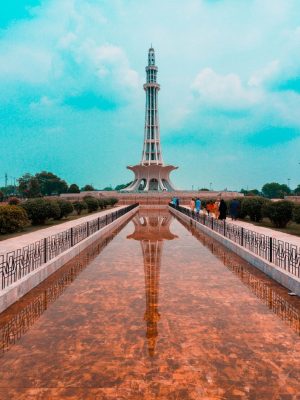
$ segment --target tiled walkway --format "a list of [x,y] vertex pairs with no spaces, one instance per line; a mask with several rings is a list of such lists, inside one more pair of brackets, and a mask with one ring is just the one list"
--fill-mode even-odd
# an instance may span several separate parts
[[75,226],[85,222],[93,220],[99,217],[102,217],[125,207],[127,206],[118,206],[116,207],[101,211],[102,212],[93,213],[75,220],[70,221],[53,226],[47,228],[43,228],[36,231],[1,241],[0,242],[0,255],[23,247],[40,240],[43,238],[51,236]]

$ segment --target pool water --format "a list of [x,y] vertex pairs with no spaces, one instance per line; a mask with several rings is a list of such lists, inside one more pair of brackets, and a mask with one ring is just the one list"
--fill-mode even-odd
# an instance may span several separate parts
[[182,223],[166,211],[144,210],[135,215],[127,224],[96,242],[10,308],[0,315],[0,399],[171,399],[300,399],[300,299],[288,296],[287,291],[216,242]]

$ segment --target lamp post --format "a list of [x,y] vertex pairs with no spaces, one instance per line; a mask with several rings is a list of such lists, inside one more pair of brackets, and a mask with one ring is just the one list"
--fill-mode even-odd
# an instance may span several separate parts
[[292,179],[288,178],[287,180],[288,182],[288,187],[290,190],[290,180]]
[[209,183],[210,187],[210,192],[212,189],[212,182]]

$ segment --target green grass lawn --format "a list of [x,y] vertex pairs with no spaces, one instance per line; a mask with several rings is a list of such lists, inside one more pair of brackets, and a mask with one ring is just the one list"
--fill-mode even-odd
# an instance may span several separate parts
[[[0,241],[16,237],[39,230],[47,228],[67,222],[74,220],[76,220],[88,215],[92,215],[85,210],[83,210],[82,214],[78,215],[74,212],[66,218],[64,218],[60,220],[50,220],[45,223],[46,224],[40,225],[35,225],[33,226],[31,225],[18,232],[6,234],[0,234]],[[96,212],[104,211],[106,210],[99,210]]]
[[295,224],[297,223],[291,222],[289,223],[286,228],[278,228],[274,227],[272,223],[268,219],[264,218],[262,222],[259,223],[253,222],[247,219],[247,222],[251,223],[256,226],[258,226],[270,228],[274,230],[289,234],[297,236],[300,236],[300,224]]

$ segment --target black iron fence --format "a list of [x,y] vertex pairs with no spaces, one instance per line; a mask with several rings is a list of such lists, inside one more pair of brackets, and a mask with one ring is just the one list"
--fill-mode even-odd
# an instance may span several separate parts
[[22,278],[65,251],[88,237],[99,230],[138,206],[137,203],[115,211],[104,216],[77,225],[57,234],[46,237],[22,248],[4,254],[0,254],[0,275],[2,290]]
[[225,221],[226,220],[218,220],[210,216],[203,214],[198,214],[187,208],[179,206],[177,208],[173,203],[168,204],[173,208],[188,216],[198,222],[241,246],[278,267],[287,271],[291,274],[299,278],[300,276],[300,247],[287,242],[276,239],[270,236],[265,235]]

